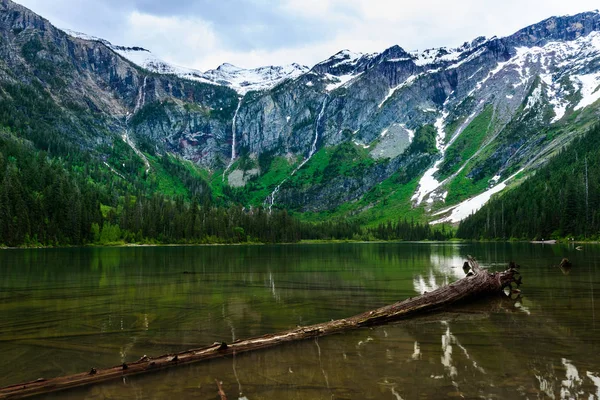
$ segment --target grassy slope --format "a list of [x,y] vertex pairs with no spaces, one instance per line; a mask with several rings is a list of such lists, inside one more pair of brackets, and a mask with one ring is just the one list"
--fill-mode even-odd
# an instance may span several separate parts
[[[598,184],[600,175],[599,154],[599,141],[600,125],[597,125],[586,134],[581,136],[565,147],[544,166],[538,169],[534,175],[519,186],[506,192],[500,197],[495,198],[478,212],[461,223],[459,233],[462,238],[479,239],[513,238],[520,239],[535,239],[548,238],[559,239],[575,237],[579,240],[596,240],[600,228],[599,221],[600,188]],[[578,121],[585,123],[585,118]]]
[[[449,184],[448,191],[447,204],[455,204],[465,199],[478,194],[487,189],[489,185],[489,179],[493,176],[493,171],[484,170],[482,179],[474,180],[467,176],[476,164],[486,166],[486,162],[500,145],[500,140],[513,140],[515,134],[519,134],[523,129],[518,125],[508,129],[509,138],[501,138],[484,149],[475,157],[469,163]],[[571,109],[567,110],[566,116],[560,121],[546,128],[540,128],[545,135],[545,142],[547,146],[554,140],[561,137],[572,139],[576,133],[580,134],[587,131],[598,121],[597,111],[598,101],[596,105],[583,110],[574,111]],[[543,163],[555,155],[562,146],[558,146],[537,161]],[[521,184],[528,173],[520,173],[510,186],[514,188]],[[519,166],[514,166],[504,171],[503,179],[518,171]],[[460,137],[462,138],[476,121],[475,119]],[[476,123],[481,128],[485,124],[485,120]],[[474,129],[475,137],[481,137]],[[486,113],[486,109],[480,116]],[[494,126],[493,120],[490,126]],[[490,127],[489,132],[494,130]]]
[[[360,218],[366,225],[371,226],[391,219],[396,220],[401,217],[413,218],[419,221],[424,221],[424,212],[422,208],[413,209],[410,200],[418,184],[418,178],[406,183],[400,183],[401,178],[399,172],[374,187],[362,198],[353,202],[348,202],[333,210],[314,213],[292,213],[301,220],[315,222],[331,219],[353,217]],[[336,176],[357,177],[367,169],[373,167],[377,162],[370,157],[368,150],[350,143],[345,143],[339,146],[323,148],[316,153],[307,164],[285,183],[285,187],[294,187],[300,189],[305,189],[313,185],[323,184]]]
[[441,177],[444,179],[454,173],[477,152],[492,127],[493,106],[489,105],[468,125],[460,135],[447,150],[445,156],[445,160],[440,167]]
[[305,188],[316,185],[323,184],[338,176],[356,177],[367,169],[373,167],[376,161],[371,158],[367,149],[365,149],[352,143],[347,142],[334,147],[323,148],[313,155],[310,161],[292,177],[291,177],[286,185],[288,187]]
[[445,179],[459,171],[461,167],[465,166],[452,180],[447,187],[448,191],[448,195],[446,201],[447,204],[454,204],[483,191],[487,188],[491,176],[475,181],[471,179],[467,176],[479,159],[482,159],[487,153],[485,148],[478,156],[473,157],[482,146],[489,133],[493,131],[494,126],[493,115],[493,107],[488,105],[464,130],[461,134],[448,149],[446,154],[445,161],[441,166],[440,170],[441,174],[441,179]]
[[400,218],[406,218],[421,222],[425,221],[425,213],[423,207],[413,208],[410,200],[418,185],[418,179],[415,179],[407,184],[403,185],[396,183],[397,176],[395,175],[377,185],[358,201],[345,203],[334,210],[317,213],[311,213],[293,214],[302,220],[315,222],[329,219],[353,217],[359,218],[366,226],[375,226],[381,222],[386,222],[389,220],[397,220]]
[[[182,196],[188,199],[189,195],[188,190],[184,187],[183,182],[177,177],[169,174],[165,169],[157,157],[147,156],[151,166],[152,170],[150,174],[150,180],[156,185],[157,191],[168,196]],[[166,157],[170,157],[168,154]],[[174,159],[176,158],[172,157],[170,158]]]

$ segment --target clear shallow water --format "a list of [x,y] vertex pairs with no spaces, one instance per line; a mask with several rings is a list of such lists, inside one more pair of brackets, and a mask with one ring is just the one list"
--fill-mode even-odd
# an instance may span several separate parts
[[[135,361],[144,355],[155,356],[224,341],[260,335],[307,324],[342,318],[406,298],[462,277],[461,263],[468,254],[476,256],[484,267],[500,270],[512,259],[523,265],[523,299],[517,303],[490,299],[415,320],[280,346],[272,349],[179,368],[51,396],[59,398],[218,398],[215,379],[221,380],[229,399],[405,399],[450,397],[463,398],[592,398],[600,396],[600,322],[596,324],[597,295],[600,291],[600,246],[588,245],[580,252],[571,247],[518,244],[330,244],[326,245],[75,249],[0,251],[0,386]],[[556,266],[565,255],[575,264],[567,276]]]

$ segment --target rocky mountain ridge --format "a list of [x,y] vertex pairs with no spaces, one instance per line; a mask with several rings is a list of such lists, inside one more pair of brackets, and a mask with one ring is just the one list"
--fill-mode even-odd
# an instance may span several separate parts
[[224,63],[215,69],[203,72],[198,70],[174,65],[161,59],[148,50],[138,46],[131,47],[118,45],[114,45],[107,40],[67,29],[62,30],[74,38],[98,42],[103,44],[134,64],[151,72],[166,75],[175,75],[181,78],[209,84],[214,84],[232,88],[242,95],[249,91],[268,90],[285,80],[295,78],[309,70],[309,68],[295,63],[284,66],[267,66],[250,69],[240,68],[228,63]]

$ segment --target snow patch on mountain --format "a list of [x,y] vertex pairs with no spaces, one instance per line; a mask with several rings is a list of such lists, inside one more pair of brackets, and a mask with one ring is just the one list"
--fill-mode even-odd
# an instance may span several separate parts
[[509,182],[516,177],[519,173],[523,172],[523,168],[517,172],[499,184],[498,184],[484,192],[457,205],[440,211],[432,215],[437,216],[450,213],[450,215],[432,222],[431,225],[443,223],[458,223],[465,219],[480,209],[490,200],[493,195],[502,191],[507,187]]
[[583,75],[578,75],[571,77],[572,80],[580,85],[580,93],[582,98],[579,102],[574,109],[577,110],[587,107],[600,100],[600,72],[596,72],[598,73]]
[[244,69],[227,63],[220,66],[216,69],[205,72],[203,76],[212,82],[228,86],[243,94],[249,91],[257,90],[261,91],[270,89],[274,87],[285,80],[294,79],[307,72],[310,68],[297,64],[293,64],[282,66],[269,66],[252,69]]
[[162,74],[169,74],[178,76],[187,79],[205,83],[213,84],[216,83],[206,77],[201,71],[193,69],[177,66],[163,61],[147,50],[135,47],[136,48],[130,48],[119,46],[114,46],[110,45],[109,47],[124,58],[141,67],[155,73]]
[[354,139],[353,144],[355,144],[357,146],[361,147],[365,149],[371,148],[369,144],[365,144],[355,140]]
[[542,98],[542,88],[539,84],[529,97],[526,105],[524,109],[525,110],[531,109],[536,105],[540,103]]
[[428,49],[422,52],[413,52],[414,59],[413,60],[417,66],[424,66],[432,64],[436,64],[442,62],[446,62],[455,61],[459,59],[463,52],[453,50],[449,51],[444,48],[436,48],[434,49]]
[[331,86],[326,90],[330,91],[342,85],[347,81],[361,74],[365,70],[367,63],[379,54],[370,54],[356,53],[349,50],[342,50],[329,58],[316,64],[311,70],[311,72],[324,76],[331,81],[333,77],[342,79],[342,83],[335,87]]
[[503,70],[505,66],[509,64],[509,62],[500,62],[494,70],[490,71],[486,77],[482,80],[478,82],[477,83],[473,89],[468,93],[467,97],[471,96],[476,92],[482,89],[487,82],[494,77]]
[[462,64],[475,59],[485,52],[486,48],[482,46],[484,44],[489,40],[484,37],[480,37],[469,43],[465,43],[460,47],[451,49],[444,47],[428,49],[421,52],[417,50],[411,53],[414,63],[418,66],[424,66],[434,64],[457,62],[446,68],[450,69],[459,67]]
[[[436,179],[434,175],[439,171],[440,166],[443,162],[443,158],[441,158],[428,170],[425,173],[419,182],[419,186],[417,190],[413,196],[411,200],[417,204],[415,205],[420,205],[426,197],[428,195],[433,192],[439,187],[441,183]],[[430,203],[433,203],[433,199],[431,199]]]
[[362,75],[362,72],[357,74],[350,74],[338,76],[327,74],[326,77],[330,82],[326,87],[326,91],[330,92],[339,88],[350,85],[355,79]]
[[415,135],[415,131],[408,128],[407,127],[406,125],[402,124],[401,126],[405,129],[408,134],[409,141],[411,144],[414,140]]
[[68,29],[61,29],[63,32],[72,37],[84,40],[92,41],[96,41],[104,43],[109,43],[109,42],[103,39],[90,35],[80,32]]
[[316,65],[327,65],[329,69],[334,69],[343,66],[355,66],[360,58],[364,55],[361,53],[356,53],[346,49],[337,53],[328,59],[321,62]]
[[412,75],[409,77],[404,81],[395,87],[391,88],[390,88],[388,93],[380,103],[377,108],[382,108],[386,101],[390,99],[397,91],[405,87],[411,86],[421,74],[416,74],[418,75]]
[[121,48],[112,46],[113,50],[130,61],[152,72],[162,74],[173,74],[183,78],[211,84],[216,84],[230,87],[242,95],[250,91],[259,91],[271,89],[283,81],[296,78],[308,71],[308,67],[295,64],[283,66],[270,66],[251,69],[243,69],[230,64],[224,64],[215,69],[204,72],[197,70],[176,66],[160,59],[147,50],[140,50],[128,48]]
[[[593,32],[588,35],[580,37],[572,41],[556,41],[548,42],[544,46],[522,47],[515,48],[515,54],[510,60],[498,64],[497,68],[488,74],[486,78],[477,84],[470,94],[471,95],[482,88],[488,80],[502,71],[507,72],[512,70],[518,73],[520,77],[520,82],[515,84],[513,88],[528,84],[537,74],[545,86],[546,98],[553,108],[555,116],[550,122],[554,123],[563,118],[570,104],[568,98],[572,94],[564,85],[563,77],[571,74],[571,80],[581,91],[582,100],[575,106],[576,110],[589,106],[600,98],[600,92],[596,90],[600,84],[598,80],[598,74],[588,74],[582,73],[600,58],[600,32]],[[537,87],[529,98],[525,109],[530,108],[542,98],[542,88]]]
[[455,69],[459,67],[463,64],[470,62],[478,58],[484,53],[488,50],[486,49],[488,48],[482,47],[468,56],[449,66],[447,69]]
[[445,152],[447,148],[444,144],[446,135],[445,130],[446,120],[449,114],[446,110],[449,101],[449,97],[444,104],[441,115],[437,119],[434,125],[437,131],[436,140],[436,147],[441,154],[441,158],[435,162],[433,166],[428,170],[425,173],[419,182],[419,186],[411,200],[417,204],[415,205],[420,205],[427,196],[429,196],[428,203],[431,204],[436,200],[430,195],[437,190],[443,183],[438,181],[435,176],[444,160]]
[[551,74],[541,74],[540,77],[542,81],[546,86],[547,97],[550,104],[553,108],[555,115],[551,121],[551,123],[555,123],[563,118],[569,105],[569,103],[565,96],[568,92],[561,85],[559,82],[555,82]]

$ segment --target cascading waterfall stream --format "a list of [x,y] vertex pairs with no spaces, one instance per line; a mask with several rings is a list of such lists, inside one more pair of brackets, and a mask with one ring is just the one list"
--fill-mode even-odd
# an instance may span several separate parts
[[133,115],[134,115],[144,106],[146,97],[147,76],[144,77],[142,88],[141,86],[133,113],[128,113],[126,117],[125,124],[125,130],[122,136],[123,141],[127,144],[134,150],[135,154],[139,156],[145,164],[146,168],[146,174],[148,174],[151,168],[150,164],[148,160],[144,154],[137,148],[135,144],[131,139],[129,135],[129,123]]
[[316,148],[319,136],[318,137],[318,132],[319,128],[322,118],[324,115],[326,105],[329,98],[327,95],[322,104],[321,109],[317,118],[317,120],[315,130],[315,137],[313,142],[311,148],[308,158],[304,161],[303,165],[313,156],[316,151]]
[[323,101],[321,108],[316,120],[315,131],[315,136],[310,148],[308,156],[301,162],[299,166],[294,169],[290,175],[290,176],[283,180],[280,184],[276,186],[272,193],[266,198],[264,204],[266,205],[268,204],[269,213],[271,212],[275,201],[275,198],[280,189],[282,185],[308,162],[316,152],[319,138],[319,128],[320,128],[322,119],[325,113],[326,106],[329,99],[329,95],[327,95]]
[[133,114],[134,114],[138,111],[144,106],[145,102],[145,93],[147,82],[147,76],[145,76],[143,82],[143,84],[138,94],[138,98],[134,110]]
[[226,174],[229,170],[233,164],[236,158],[236,124],[237,116],[242,105],[243,97],[239,98],[237,107],[234,114],[232,122],[232,135],[231,156],[230,161],[223,174],[222,180],[224,183]]

